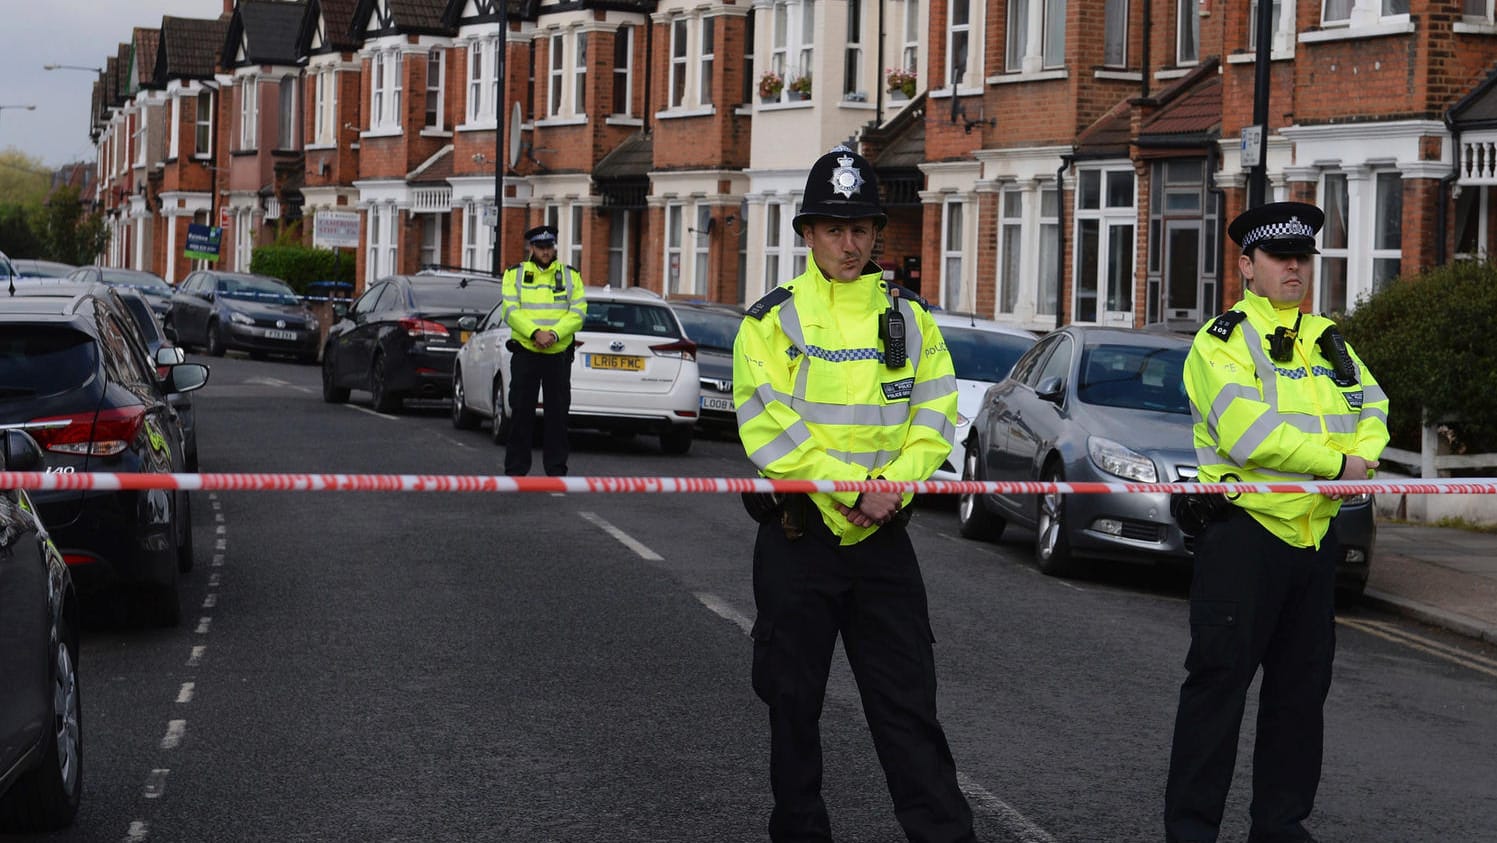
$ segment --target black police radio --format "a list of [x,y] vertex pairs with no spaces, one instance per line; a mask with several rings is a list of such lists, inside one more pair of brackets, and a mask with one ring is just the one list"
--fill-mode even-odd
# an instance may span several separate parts
[[1277,327],[1273,334],[1266,335],[1270,348],[1270,358],[1276,362],[1284,363],[1291,362],[1294,358],[1294,347],[1303,314],[1297,314],[1293,328]]
[[884,359],[887,367],[893,369],[903,368],[907,361],[906,338],[906,328],[903,315],[898,308],[898,290],[890,289],[891,300],[889,308],[879,315],[879,323],[880,337],[884,345]]
[[1322,333],[1316,344],[1322,354],[1334,367],[1333,381],[1337,386],[1344,387],[1350,386],[1357,382],[1357,371],[1344,340],[1335,327],[1331,327]]

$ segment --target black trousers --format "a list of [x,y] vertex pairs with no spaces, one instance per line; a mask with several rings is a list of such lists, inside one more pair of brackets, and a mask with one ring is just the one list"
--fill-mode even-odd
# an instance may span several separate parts
[[1191,645],[1185,663],[1188,675],[1181,689],[1165,798],[1165,825],[1167,841],[1216,841],[1233,772],[1247,691],[1260,665],[1263,670],[1253,763],[1250,842],[1305,840],[1303,821],[1311,813],[1321,773],[1324,702],[1330,688],[1335,644],[1334,611],[1335,570],[1341,551],[1332,529],[1318,550],[1289,547],[1244,512],[1223,521],[1211,524],[1198,539],[1190,600]]
[[770,779],[775,803],[767,829],[773,841],[832,841],[827,810],[821,795],[822,763],[819,723],[836,638],[841,634],[899,822],[910,841],[974,841],[971,811],[957,784],[955,766],[936,712],[936,677],[925,589],[914,551],[903,525],[889,525],[857,545],[841,548],[813,511],[813,526],[798,540],[789,541],[778,522],[760,526],[754,554],[753,574],[756,606],[752,682],[757,695],[768,704],[771,736]]
[[555,354],[536,353],[522,347],[513,350],[509,396],[512,418],[505,456],[505,473],[514,477],[529,474],[532,462],[532,445],[535,422],[535,412],[540,394],[544,394],[543,433],[544,437],[543,454],[545,473],[549,476],[566,476],[569,447],[567,436],[567,421],[571,399],[570,376],[574,348]]

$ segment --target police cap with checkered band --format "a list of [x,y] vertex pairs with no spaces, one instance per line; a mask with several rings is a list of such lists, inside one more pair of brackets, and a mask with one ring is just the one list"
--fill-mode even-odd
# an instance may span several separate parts
[[1301,255],[1318,254],[1315,244],[1315,237],[1324,224],[1324,212],[1316,206],[1298,202],[1274,202],[1244,211],[1229,224],[1228,233],[1246,256],[1255,248],[1274,255]]
[[819,158],[813,165],[808,176],[801,210],[792,221],[793,229],[800,234],[804,223],[819,218],[829,218],[847,220],[872,218],[880,230],[886,225],[887,217],[880,200],[877,176],[869,162],[862,156],[843,145],[839,145]]

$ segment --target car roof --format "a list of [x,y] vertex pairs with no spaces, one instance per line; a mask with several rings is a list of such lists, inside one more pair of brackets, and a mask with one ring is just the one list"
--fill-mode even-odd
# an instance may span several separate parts
[[1074,334],[1088,347],[1102,344],[1125,345],[1148,347],[1188,347],[1193,340],[1189,337],[1152,330],[1075,324],[1066,326],[1063,330]]
[[646,288],[638,287],[587,286],[584,291],[588,299],[623,301],[631,301],[643,303],[664,305],[668,306],[672,304],[653,291]]
[[1032,340],[1038,338],[1035,332],[1013,325],[971,315],[938,310],[931,313],[938,327],[942,328],[953,327],[963,327],[1022,337]]

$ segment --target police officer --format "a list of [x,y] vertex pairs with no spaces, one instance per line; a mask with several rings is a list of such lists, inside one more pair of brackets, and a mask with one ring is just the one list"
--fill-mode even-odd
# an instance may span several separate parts
[[[925,588],[905,523],[911,496],[884,492],[795,495],[761,511],[752,565],[756,608],[752,685],[770,710],[770,781],[775,803],[767,828],[774,841],[831,841],[829,818],[820,792],[822,772],[819,719],[836,638],[841,634],[898,819],[910,841],[972,841],[971,812],[957,785],[955,766],[936,712],[936,682]],[[750,459],[769,478],[926,480],[950,452],[956,409],[956,387],[951,360],[936,325],[918,298],[886,283],[870,257],[886,216],[879,202],[876,175],[863,157],[840,145],[816,161],[808,176],[802,209],[792,223],[810,248],[806,272],[770,292],[749,309],[735,342],[734,389],[741,440]]]
[[[1232,776],[1247,691],[1260,665],[1263,669],[1254,760],[1250,842],[1311,841],[1303,823],[1311,812],[1321,772],[1324,703],[1333,675],[1335,571],[1341,552],[1330,526],[1344,495],[1244,493],[1227,502],[1197,536],[1190,600],[1191,641],[1179,703],[1165,797],[1165,825],[1167,841],[1215,841]],[[1230,223],[1229,234],[1241,248],[1238,267],[1247,287],[1241,301],[1197,332],[1183,371],[1193,411],[1195,447],[1201,482],[1258,482],[1368,479],[1387,441],[1387,396],[1329,319],[1300,311],[1309,286],[1310,261],[1325,214],[1313,205],[1282,201],[1246,211]]]
[[505,457],[506,475],[528,475],[532,460],[531,445],[539,393],[544,392],[544,469],[548,476],[566,476],[568,455],[567,420],[570,403],[570,379],[574,334],[581,328],[586,312],[584,284],[576,269],[557,261],[556,227],[542,224],[524,232],[529,248],[529,259],[508,268],[502,277],[502,318],[512,331],[509,397],[512,419]]

